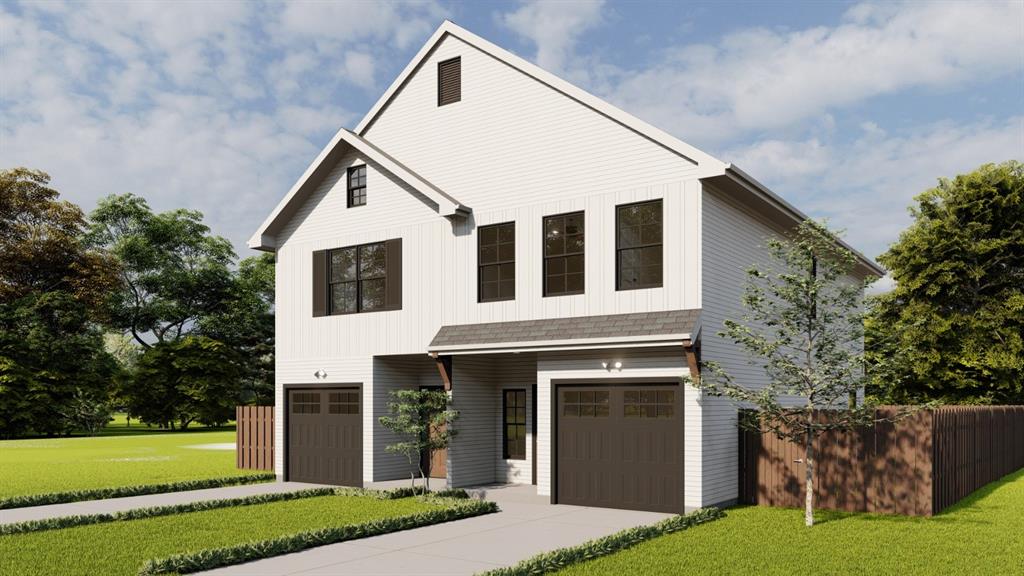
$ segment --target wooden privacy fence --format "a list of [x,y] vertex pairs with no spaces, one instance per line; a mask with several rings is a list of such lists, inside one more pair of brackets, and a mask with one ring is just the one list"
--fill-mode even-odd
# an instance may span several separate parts
[[[816,506],[831,509],[925,516],[936,514],[988,483],[1024,467],[1024,406],[999,407],[945,407],[917,412],[895,422],[881,422],[859,431],[825,431],[816,440],[815,476]],[[787,507],[803,507],[804,466],[802,446],[777,439],[774,434],[740,431],[740,500],[745,503]],[[879,409],[879,416],[892,417],[903,411],[899,406]]]
[[274,406],[236,406],[236,466],[241,469],[274,470]]

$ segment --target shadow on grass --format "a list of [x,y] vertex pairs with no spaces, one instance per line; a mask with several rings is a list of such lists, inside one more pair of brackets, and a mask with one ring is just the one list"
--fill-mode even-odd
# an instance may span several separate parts
[[[959,502],[949,507],[937,515],[931,517],[909,516],[890,514],[868,513],[823,509],[815,509],[815,525],[852,520],[871,522],[884,521],[890,523],[911,523],[924,522],[944,524],[948,523],[984,525],[992,521],[968,517],[972,513],[983,513],[986,509],[986,500],[997,490],[1014,482],[1024,478],[1024,468],[1009,474],[978,489]],[[734,507],[734,509],[746,508],[754,506]],[[798,508],[789,508],[789,510],[802,511]]]

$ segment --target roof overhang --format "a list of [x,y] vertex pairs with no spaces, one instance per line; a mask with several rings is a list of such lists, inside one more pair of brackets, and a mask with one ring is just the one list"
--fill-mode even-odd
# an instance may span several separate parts
[[[705,182],[726,193],[732,198],[749,207],[756,213],[763,215],[784,228],[790,228],[810,218],[791,204],[733,164],[727,164],[724,170],[721,174],[700,178]],[[857,260],[856,272],[864,276],[884,276],[887,271],[881,266],[852,247],[840,238],[836,237],[837,243],[854,254]]]
[[618,338],[575,339],[554,341],[546,340],[481,344],[474,344],[428,347],[428,353],[432,355],[458,355],[531,352],[589,350],[615,348],[643,348],[688,345],[691,341],[690,333],[668,334],[646,336],[633,336]]
[[342,155],[349,150],[354,150],[430,200],[441,217],[462,217],[471,213],[471,209],[463,205],[364,138],[342,127],[335,135],[253,235],[247,243],[250,248],[273,252],[277,247],[275,235],[285,223],[291,218],[308,195],[326,178]]

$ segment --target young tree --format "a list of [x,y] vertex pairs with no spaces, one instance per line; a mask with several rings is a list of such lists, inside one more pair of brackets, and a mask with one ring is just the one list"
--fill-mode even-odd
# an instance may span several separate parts
[[1012,161],[997,165],[988,164],[951,180],[941,179],[938,186],[916,197],[917,206],[910,209],[915,221],[879,259],[891,272],[896,288],[875,300],[869,324],[868,343],[873,393],[889,401],[900,402],[937,399],[947,403],[1024,403],[1024,164]]
[[856,263],[854,255],[835,241],[835,236],[823,225],[807,220],[787,239],[769,238],[766,244],[773,266],[755,266],[750,269],[742,301],[747,311],[741,320],[728,319],[720,336],[731,340],[745,350],[753,363],[762,364],[770,379],[765,387],[750,386],[731,377],[721,365],[710,362],[703,364],[702,377],[693,384],[714,396],[725,396],[744,406],[757,408],[756,418],[740,418],[740,425],[749,429],[773,433],[778,437],[804,446],[805,482],[805,524],[813,526],[814,494],[815,439],[822,431],[853,428],[871,424],[874,419],[874,406],[849,402],[864,385],[861,300],[864,286],[846,279]]
[[405,456],[408,461],[412,486],[415,487],[415,472],[418,471],[425,484],[425,488],[429,491],[429,475],[425,473],[422,465],[423,457],[437,450],[447,449],[457,432],[453,426],[459,415],[458,411],[451,408],[449,395],[445,391],[429,390],[399,390],[390,392],[391,400],[388,405],[390,415],[380,417],[379,423],[398,437],[398,441],[385,447],[386,452]]
[[86,393],[81,390],[77,390],[71,400],[64,408],[61,413],[70,428],[84,431],[89,436],[94,436],[112,420],[113,410],[107,398],[99,398],[94,395]]

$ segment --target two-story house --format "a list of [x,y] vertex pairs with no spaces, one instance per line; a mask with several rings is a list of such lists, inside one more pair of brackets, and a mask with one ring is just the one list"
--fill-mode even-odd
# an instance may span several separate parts
[[[429,473],[455,487],[503,483],[534,484],[551,502],[666,511],[730,502],[737,497],[736,411],[726,400],[705,396],[680,378],[697,370],[698,354],[755,383],[766,378],[736,347],[715,335],[726,317],[738,318],[746,267],[765,258],[764,238],[785,232],[806,217],[742,171],[685,143],[450,22],[444,22],[354,130],[340,130],[249,241],[251,247],[277,255],[276,473],[282,479],[349,485],[409,477],[405,459],[384,450],[393,438],[378,424],[393,389],[443,386],[460,412],[459,434],[448,452],[431,457]],[[876,264],[861,258],[859,276],[882,273]]]

